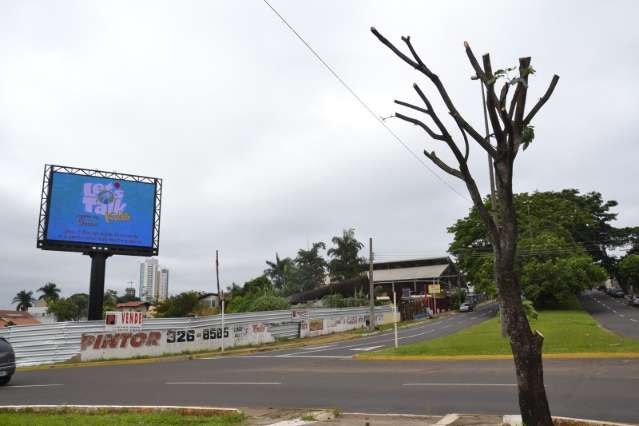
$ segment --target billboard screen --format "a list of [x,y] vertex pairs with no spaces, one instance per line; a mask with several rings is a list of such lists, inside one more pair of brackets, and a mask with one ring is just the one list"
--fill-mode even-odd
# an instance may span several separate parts
[[38,239],[38,245],[45,249],[76,251],[86,251],[88,247],[98,246],[113,253],[126,252],[122,254],[157,254],[157,235],[159,231],[159,179],[56,166],[46,166],[50,169],[45,171],[45,185],[42,206],[45,210],[42,234]]

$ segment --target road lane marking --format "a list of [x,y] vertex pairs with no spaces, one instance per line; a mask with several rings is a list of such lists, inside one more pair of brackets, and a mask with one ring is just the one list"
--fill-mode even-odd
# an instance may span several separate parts
[[6,387],[9,388],[21,388],[40,387],[61,386],[63,386],[63,384],[33,384],[31,385],[10,385]]
[[480,387],[485,386],[494,387],[513,387],[517,386],[516,384],[504,383],[406,383],[402,386],[457,386]]
[[355,351],[370,351],[383,347],[383,345],[379,345],[377,346],[363,347],[355,348],[351,348],[348,350]]
[[630,321],[637,322],[639,322],[635,319],[631,318]]
[[623,318],[626,316],[623,314],[619,314],[620,317]]
[[281,382],[166,382],[165,385],[281,385]]
[[304,348],[300,348],[303,350],[308,350],[321,349],[334,347],[337,345],[333,344],[332,345],[316,346],[312,346]]
[[316,423],[316,421],[307,421],[303,420],[300,418],[296,419],[289,420],[281,421],[280,421],[276,423],[269,424],[266,426],[301,426]]

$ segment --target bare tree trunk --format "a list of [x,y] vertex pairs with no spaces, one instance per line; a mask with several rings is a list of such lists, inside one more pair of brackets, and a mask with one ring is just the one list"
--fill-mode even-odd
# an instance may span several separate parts
[[519,405],[524,425],[553,425],[544,385],[542,357],[543,336],[537,332],[533,333],[525,313],[522,302],[521,288],[515,268],[518,228],[512,192],[512,166],[497,162],[495,166],[497,173],[497,186],[500,200],[498,215],[498,226],[494,237],[496,278],[497,286],[502,299],[502,318],[505,323],[515,363],[519,395]]
[[[483,67],[479,64],[468,43],[464,44],[469,61],[478,78],[486,88],[488,114],[493,132],[488,136],[482,136],[459,113],[438,75],[431,71],[416,52],[409,37],[401,37],[411,55],[405,54],[375,29],[371,28],[372,33],[398,57],[425,76],[432,82],[461,135],[464,145],[458,144],[433,107],[427,96],[417,84],[412,85],[424,106],[420,106],[396,99],[397,104],[426,115],[435,124],[435,129],[418,119],[396,112],[396,117],[419,127],[425,131],[431,139],[444,143],[449,149],[458,164],[458,169],[445,162],[432,151],[424,151],[425,156],[446,173],[463,181],[493,244],[496,281],[501,300],[502,316],[506,328],[514,358],[518,384],[520,408],[524,424],[531,426],[553,426],[543,380],[542,353],[543,337],[539,332],[533,333],[526,317],[521,298],[521,288],[515,270],[518,229],[512,191],[512,181],[514,162],[521,145],[524,151],[534,136],[530,123],[552,94],[560,78],[555,75],[545,93],[526,115],[525,110],[529,75],[533,73],[530,57],[519,58],[519,77],[505,82],[498,96],[495,90],[495,83],[506,71],[500,70],[493,73],[490,57],[487,53],[482,57]],[[477,185],[468,167],[469,149],[469,137],[485,150],[494,162],[498,195],[496,202],[491,211],[485,206]],[[511,85],[516,87],[508,106],[508,92]]]

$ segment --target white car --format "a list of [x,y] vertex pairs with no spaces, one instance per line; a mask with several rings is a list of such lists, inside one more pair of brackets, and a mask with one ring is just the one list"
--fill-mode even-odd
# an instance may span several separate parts
[[462,303],[459,308],[459,311],[462,312],[469,312],[474,310],[474,308],[472,304],[466,303]]

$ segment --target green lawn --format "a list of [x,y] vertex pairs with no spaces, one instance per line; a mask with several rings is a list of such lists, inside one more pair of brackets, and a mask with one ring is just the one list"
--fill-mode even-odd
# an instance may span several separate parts
[[[538,319],[531,322],[531,327],[540,331],[545,337],[543,349],[544,354],[639,352],[639,341],[621,337],[600,327],[592,317],[582,310],[551,310],[540,312]],[[408,356],[423,355],[441,356],[460,355],[510,355],[511,351],[507,340],[501,337],[498,319],[494,318],[451,335],[425,342],[404,345],[396,349],[388,349],[372,353],[369,355],[404,355]],[[366,354],[362,354],[361,358],[366,358]]]
[[57,426],[90,425],[94,426],[145,425],[196,425],[219,426],[231,426],[241,424],[245,419],[244,415],[238,414],[215,416],[192,416],[169,413],[158,413],[140,414],[134,413],[112,414],[56,414],[34,413],[0,413],[0,424],[4,426],[16,426],[20,425],[39,426]]

